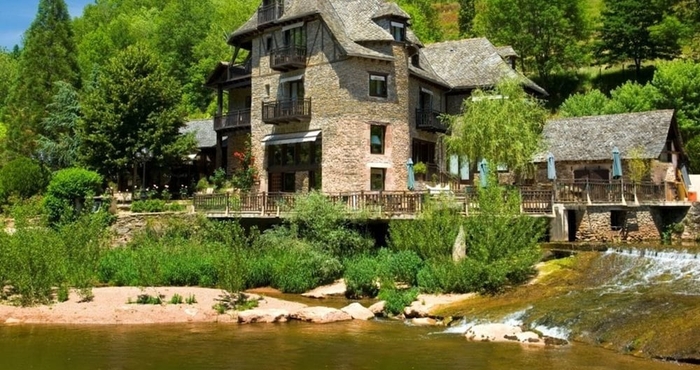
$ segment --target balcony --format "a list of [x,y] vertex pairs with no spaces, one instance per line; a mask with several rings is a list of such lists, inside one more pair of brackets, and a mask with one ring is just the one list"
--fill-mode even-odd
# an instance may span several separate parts
[[283,15],[284,11],[284,0],[274,0],[269,4],[265,5],[265,1],[258,9],[258,26],[268,25],[268,24],[277,20]]
[[307,121],[311,119],[311,99],[290,99],[288,100],[284,100],[269,102],[263,102],[262,111],[262,121],[269,124],[288,123],[293,122]]
[[250,58],[242,64],[233,65],[228,67],[227,81],[235,80],[241,78],[246,78],[251,76],[252,70],[252,61]]
[[286,71],[305,68],[306,66],[306,47],[302,46],[290,46],[273,50],[270,55],[270,67],[275,70],[280,71]]
[[447,133],[448,126],[441,122],[440,116],[442,112],[432,110],[428,110],[416,109],[416,127],[421,130],[433,132]]
[[226,131],[238,129],[249,129],[251,126],[251,109],[245,109],[241,110],[231,111],[225,115],[219,115],[215,116],[214,123],[214,131]]

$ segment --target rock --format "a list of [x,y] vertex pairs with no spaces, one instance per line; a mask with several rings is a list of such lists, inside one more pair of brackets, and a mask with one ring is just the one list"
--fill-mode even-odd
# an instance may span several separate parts
[[501,342],[510,341],[505,337],[507,336],[511,338],[517,338],[516,334],[523,332],[519,327],[498,323],[493,324],[488,324],[474,325],[466,331],[465,335],[468,340],[477,341],[482,341]]
[[466,257],[466,237],[464,227],[460,225],[459,231],[454,243],[453,248],[452,254],[452,258],[454,262],[458,262]]
[[11,318],[9,318],[5,320],[5,324],[18,324],[22,322],[18,319],[10,317]]
[[352,317],[347,313],[337,309],[326,307],[306,307],[290,315],[291,319],[315,323],[328,323],[342,321],[352,320]]
[[368,309],[376,315],[383,315],[384,313],[385,308],[386,304],[386,301],[380,301],[371,305]]
[[434,319],[430,318],[413,318],[410,323],[416,326],[436,326],[438,325],[438,321]]
[[356,302],[341,309],[344,312],[350,315],[352,319],[359,320],[368,320],[374,318],[375,314],[371,311],[360,304]]
[[544,341],[545,345],[550,346],[563,346],[568,344],[568,341],[567,341],[563,339],[551,337],[544,337]]
[[189,308],[184,310],[184,312],[188,315],[193,317],[197,315],[198,311],[197,309],[192,309]]
[[249,310],[238,312],[238,317],[237,321],[242,324],[257,323],[267,323],[286,322],[289,317],[289,312],[285,310],[279,309],[253,309]]
[[417,300],[411,303],[412,304],[404,309],[404,313],[408,318],[419,317],[425,317],[432,316],[431,312],[439,306],[472,298],[476,295],[473,292],[468,294],[450,294],[434,295],[422,294],[418,295]]
[[329,285],[318,287],[308,292],[302,294],[302,296],[309,298],[313,298],[322,299],[328,296],[338,296],[345,295],[347,288],[344,280],[340,279],[334,283]]
[[540,339],[538,334],[530,331],[526,331],[528,332],[517,333],[515,334],[517,341],[521,342],[522,343],[528,343],[535,344],[540,343],[544,346],[544,342]]

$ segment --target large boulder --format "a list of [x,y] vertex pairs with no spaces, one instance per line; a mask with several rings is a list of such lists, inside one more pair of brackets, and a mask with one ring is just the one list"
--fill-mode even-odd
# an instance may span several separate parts
[[405,308],[403,313],[407,318],[424,317],[434,316],[432,314],[439,306],[453,303],[472,298],[476,295],[473,292],[468,294],[422,294],[418,295],[417,300],[411,303],[411,305]]
[[329,296],[341,296],[345,295],[347,288],[344,280],[340,279],[332,284],[318,287],[308,292],[302,294],[304,297],[321,299],[325,298]]
[[387,302],[382,300],[371,305],[368,309],[376,315],[383,315],[385,309],[386,303]]
[[347,313],[337,309],[326,307],[306,307],[290,315],[290,319],[292,319],[314,323],[327,323],[352,320],[352,317]]
[[414,318],[410,321],[412,325],[417,326],[436,326],[440,324],[437,320],[430,318],[424,317],[426,318]]
[[499,323],[494,323],[490,324],[482,324],[473,326],[466,331],[465,336],[468,340],[475,341],[504,342],[517,340],[517,334],[522,333],[522,331],[520,327]]
[[368,320],[374,318],[375,314],[371,311],[363,306],[359,303],[355,302],[341,309],[344,312],[350,315],[352,319],[359,320]]
[[466,236],[465,231],[463,225],[460,225],[459,231],[454,243],[452,253],[452,258],[454,262],[458,262],[465,258],[466,258],[466,247],[467,249],[466,240]]
[[289,317],[289,312],[285,310],[279,309],[258,309],[260,308],[238,312],[238,322],[242,324],[257,323],[267,323],[286,322]]

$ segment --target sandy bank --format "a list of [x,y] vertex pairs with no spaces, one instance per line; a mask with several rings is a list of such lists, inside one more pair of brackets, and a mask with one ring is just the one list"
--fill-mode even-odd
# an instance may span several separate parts
[[[73,291],[68,301],[45,306],[27,307],[18,307],[0,303],[0,325],[7,324],[147,324],[201,322],[236,322],[236,318],[226,314],[220,315],[212,308],[222,291],[218,289],[213,289],[194,287],[161,287],[149,288],[121,287],[93,288],[94,299],[90,302],[79,303],[80,297]],[[305,307],[305,305],[268,297],[264,297],[259,303],[259,308],[282,309],[293,311]],[[165,295],[164,305],[152,305],[128,304],[129,299],[134,302],[140,294]],[[197,302],[193,304],[169,304],[169,300],[176,293],[185,298],[193,294]]]

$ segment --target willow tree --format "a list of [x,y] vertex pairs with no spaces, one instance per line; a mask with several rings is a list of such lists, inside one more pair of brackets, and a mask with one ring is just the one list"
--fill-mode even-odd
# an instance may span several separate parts
[[451,129],[451,135],[447,136],[445,141],[450,152],[470,159],[473,164],[483,158],[489,163],[507,166],[511,170],[521,174],[532,163],[533,157],[540,149],[540,133],[549,114],[539,100],[527,94],[517,81],[505,81],[491,90],[476,90],[470,99],[465,99],[462,114],[448,117]]

